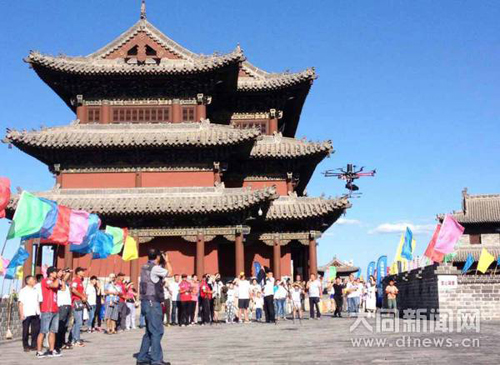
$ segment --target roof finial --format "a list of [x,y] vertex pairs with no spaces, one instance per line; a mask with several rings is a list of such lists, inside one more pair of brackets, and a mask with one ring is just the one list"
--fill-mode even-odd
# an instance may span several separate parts
[[140,19],[146,19],[146,4],[145,0],[142,0],[141,6]]

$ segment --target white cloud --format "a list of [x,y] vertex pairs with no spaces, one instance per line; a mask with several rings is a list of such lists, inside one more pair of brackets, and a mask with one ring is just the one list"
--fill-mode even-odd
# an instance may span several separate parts
[[361,222],[358,220],[352,219],[348,219],[340,217],[335,223],[337,225],[359,225]]
[[414,234],[426,234],[431,233],[435,230],[435,225],[431,224],[426,224],[422,225],[414,224],[406,222],[402,222],[398,223],[384,223],[379,225],[375,228],[369,231],[369,234],[382,234],[401,233],[405,231],[408,226]]

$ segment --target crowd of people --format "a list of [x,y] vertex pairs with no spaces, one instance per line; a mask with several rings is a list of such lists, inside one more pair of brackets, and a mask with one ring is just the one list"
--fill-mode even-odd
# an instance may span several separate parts
[[[84,327],[87,333],[100,332],[111,335],[147,326],[149,313],[142,308],[136,327],[136,314],[142,301],[154,299],[163,320],[159,325],[187,327],[198,324],[202,326],[223,323],[231,324],[256,322],[275,323],[288,320],[302,320],[304,311],[309,308],[309,318],[319,320],[322,312],[330,311],[334,317],[341,317],[346,310],[349,316],[356,316],[361,311],[375,311],[377,307],[377,289],[375,277],[371,276],[367,282],[352,275],[347,279],[338,278],[327,282],[312,273],[306,282],[298,274],[295,279],[274,279],[272,271],[265,272],[265,277],[248,279],[242,271],[237,278],[224,282],[219,274],[208,274],[200,278],[195,275],[176,274],[168,278],[168,271],[157,272],[156,281],[150,283],[152,287],[141,287],[140,295],[133,282],[127,281],[123,273],[110,274],[103,286],[97,276],[86,277],[86,269],[79,267],[74,270],[48,267],[45,278],[41,275],[25,277],[25,287],[19,292],[19,312],[23,325],[22,343],[25,352],[34,351],[37,358],[61,356],[61,351],[86,346],[80,336]],[[385,290],[390,308],[396,308],[397,289],[392,282]],[[152,270],[162,266],[152,266],[145,277],[141,279],[141,285],[148,282]],[[321,300],[325,292],[329,296],[327,301]],[[44,340],[47,344],[44,352]]]

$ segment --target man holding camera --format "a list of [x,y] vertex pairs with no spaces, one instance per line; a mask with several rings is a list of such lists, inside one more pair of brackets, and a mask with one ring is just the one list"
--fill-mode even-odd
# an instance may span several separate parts
[[83,311],[86,306],[87,298],[84,290],[83,283],[83,279],[86,269],[80,267],[76,267],[75,274],[71,286],[73,312],[74,322],[73,327],[71,332],[72,336],[73,346],[79,347],[83,347],[84,345],[80,338],[81,328],[83,324]]
[[[161,340],[164,332],[163,321],[163,313],[161,304],[164,299],[163,279],[172,272],[170,261],[167,253],[161,253],[156,249],[150,249],[148,253],[148,263],[142,266],[140,277],[140,286],[141,314],[145,317],[146,326],[145,333],[142,340],[140,351],[137,357],[137,364],[150,364],[152,365],[171,364],[163,361],[163,353],[161,345]],[[162,267],[163,264],[167,268]]]

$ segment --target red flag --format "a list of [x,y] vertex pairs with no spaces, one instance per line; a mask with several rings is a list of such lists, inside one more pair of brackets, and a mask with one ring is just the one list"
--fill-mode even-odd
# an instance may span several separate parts
[[51,243],[63,245],[67,245],[69,240],[70,224],[71,209],[67,207],[63,206],[58,206],[58,214],[56,224],[51,235],[48,239],[40,241],[43,243]]
[[5,209],[9,203],[11,194],[10,187],[10,181],[8,178],[0,177],[0,218],[5,218]]
[[424,254],[424,256],[428,257],[432,261],[440,263],[443,262],[444,258],[444,254],[434,250],[435,245],[441,228],[441,224],[438,224],[428,245],[426,250]]

